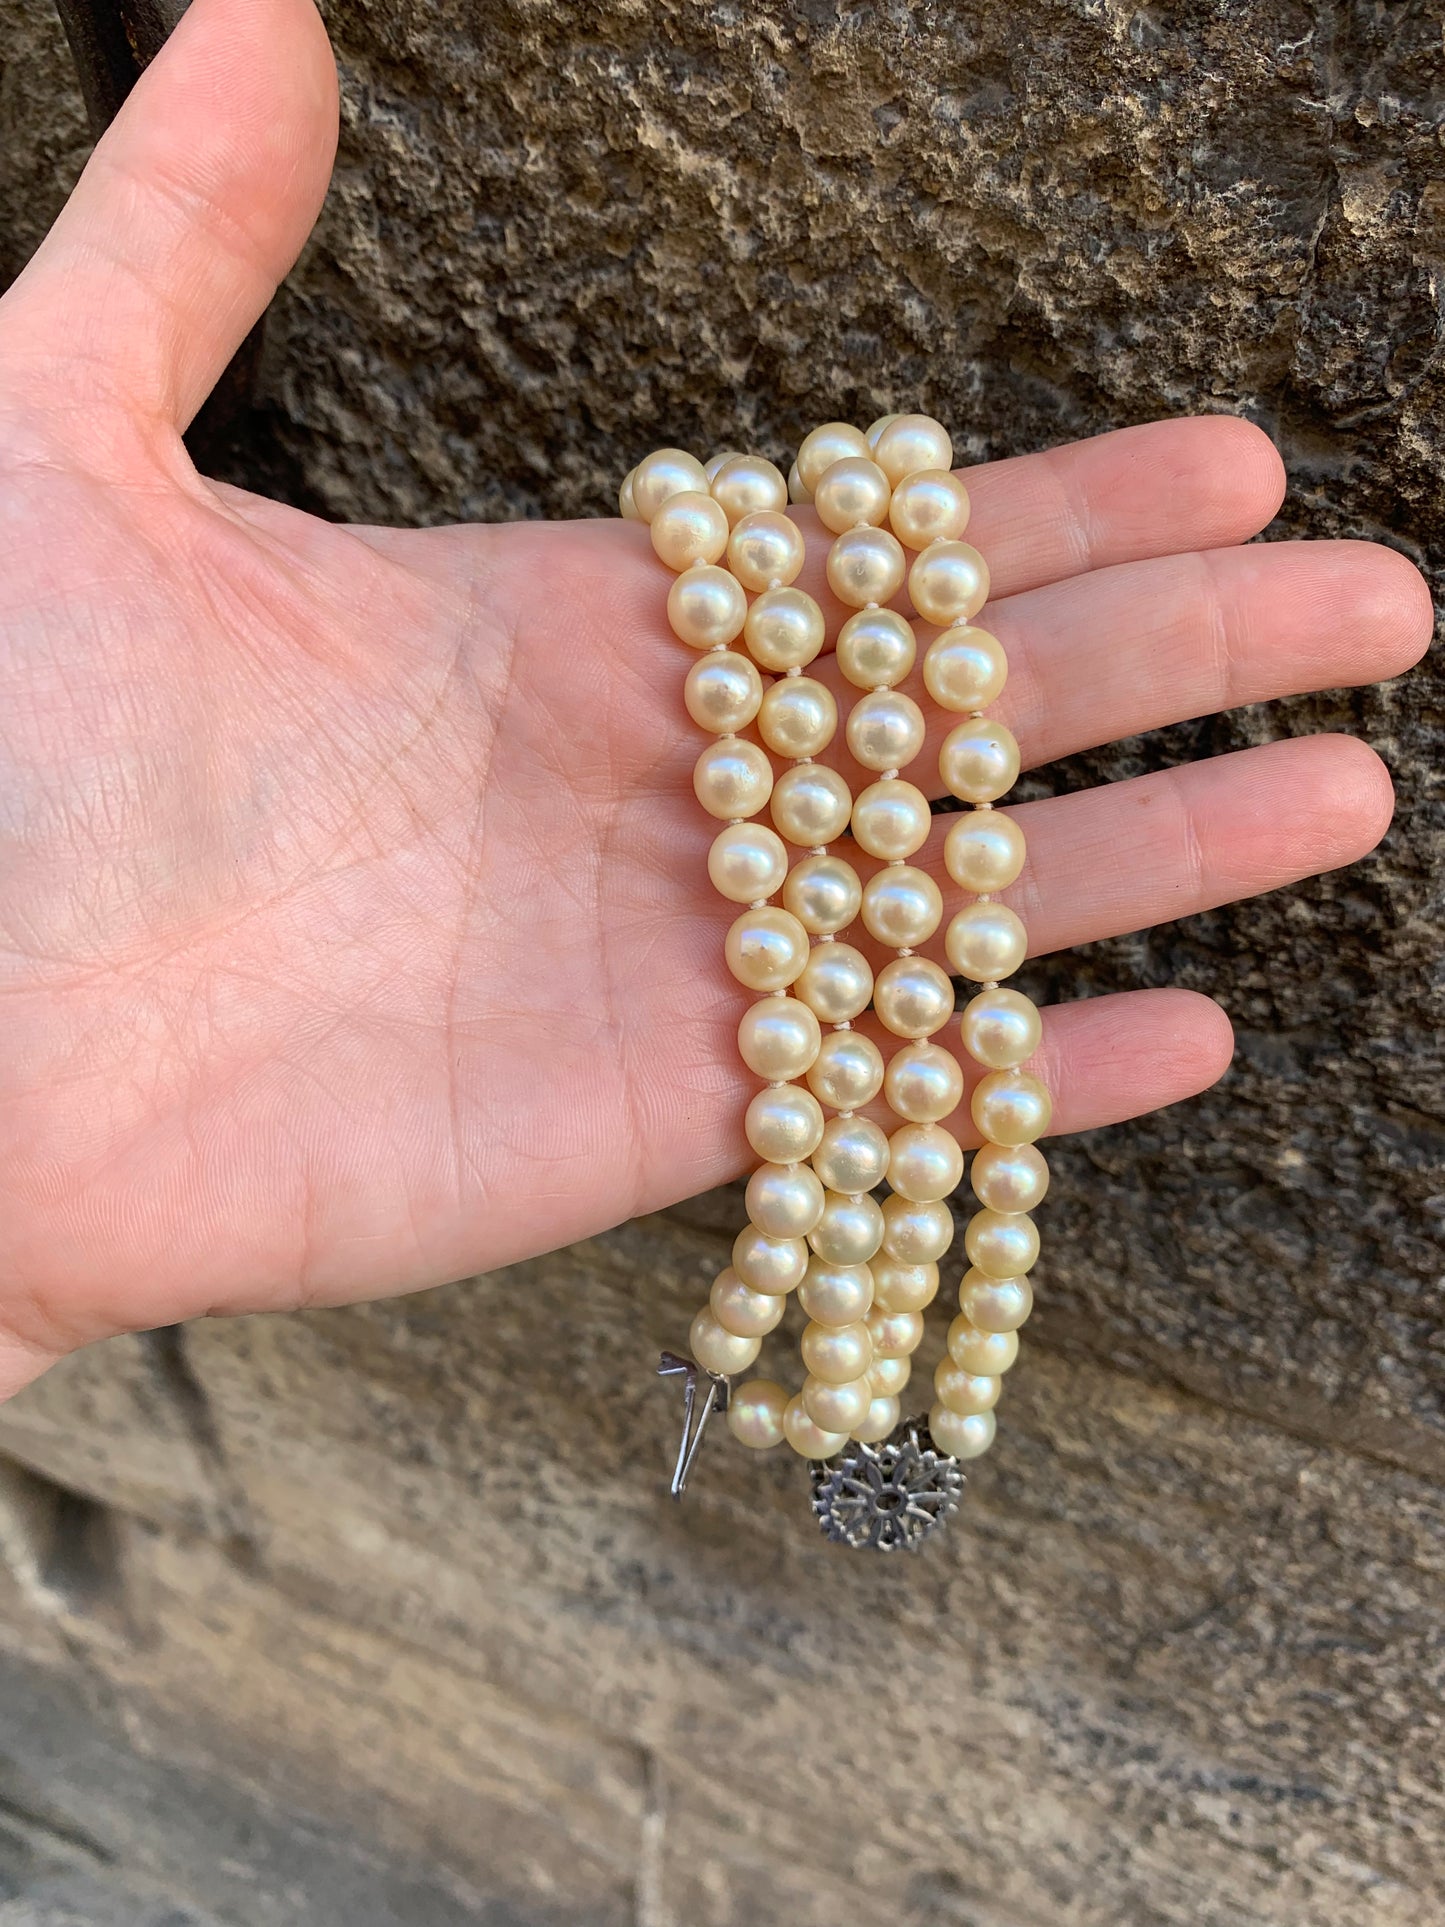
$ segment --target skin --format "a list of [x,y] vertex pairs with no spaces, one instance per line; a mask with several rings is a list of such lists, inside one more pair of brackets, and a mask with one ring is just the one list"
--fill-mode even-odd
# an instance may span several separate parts
[[[666,580],[644,528],[615,521],[411,532],[333,526],[198,476],[180,434],[305,240],[326,189],[336,133],[335,69],[311,0],[197,0],[97,151],[55,228],[0,309],[0,1396],[87,1341],[194,1316],[381,1296],[500,1265],[702,1190],[746,1165],[740,1118],[751,1087],[734,1050],[739,997],[720,960],[726,913],[705,885],[706,824],[690,792],[698,739],[680,703],[685,659],[662,616]],[[1243,546],[1278,510],[1285,477],[1268,440],[1236,419],[1160,423],[974,471],[971,537],[994,564],[989,622],[1011,652],[1012,680],[999,706],[1031,763],[1221,707],[1399,674],[1423,652],[1432,619],[1422,579],[1399,555],[1361,543]],[[1391,816],[1389,775],[1366,746],[1316,736],[1023,808],[1031,865],[1013,892],[1037,952],[1143,927],[1353,861],[1377,843]],[[1104,1124],[1188,1097],[1222,1075],[1231,1053],[1229,1021],[1206,997],[1155,990],[1050,1011],[1041,1063],[1063,1132]],[[807,513],[815,576],[825,540]]]

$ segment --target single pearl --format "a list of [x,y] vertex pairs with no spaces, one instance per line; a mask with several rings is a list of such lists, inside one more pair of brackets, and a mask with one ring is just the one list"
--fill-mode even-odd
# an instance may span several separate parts
[[974,982],[992,982],[1011,974],[1023,964],[1027,953],[1027,936],[1022,922],[1010,908],[999,902],[974,902],[955,914],[948,927],[945,940],[946,953],[954,971]]
[[939,1123],[906,1123],[894,1131],[890,1140],[889,1183],[894,1192],[916,1202],[940,1201],[957,1187],[963,1175],[963,1153],[955,1138]]
[[899,483],[892,496],[889,513],[890,526],[901,542],[909,549],[921,550],[938,540],[956,540],[964,534],[970,516],[970,498],[962,481],[946,469],[926,469],[912,473]]
[[870,449],[876,448],[878,437],[888,425],[899,419],[898,414],[892,413],[878,417],[865,432],[865,438]]
[[727,570],[712,565],[688,568],[674,579],[667,597],[667,614],[675,636],[689,646],[702,651],[730,643],[742,632],[748,611],[747,599],[740,584]]
[[787,1441],[799,1455],[809,1459],[818,1459],[830,1457],[842,1449],[847,1442],[847,1433],[829,1432],[816,1425],[804,1406],[800,1395],[796,1395],[788,1401],[784,1411],[784,1431]]
[[812,1009],[822,1022],[831,1024],[850,1022],[867,1007],[873,992],[873,973],[865,957],[851,945],[834,941],[815,945],[806,958],[797,978],[796,995]]
[[867,853],[885,861],[907,858],[920,849],[930,833],[931,817],[927,797],[914,785],[901,778],[883,778],[864,789],[853,804],[851,825],[854,838]]
[[759,1231],[772,1238],[806,1238],[816,1225],[824,1207],[825,1192],[815,1173],[806,1164],[784,1165],[766,1163],[757,1167],[749,1179],[745,1194],[745,1205],[750,1220]]
[[874,1287],[873,1302],[879,1309],[889,1312],[922,1312],[936,1296],[940,1280],[939,1268],[936,1262],[901,1264],[880,1254],[870,1261]]
[[670,497],[654,514],[651,524],[651,539],[655,553],[664,564],[675,571],[682,571],[697,563],[716,563],[728,547],[728,525],[726,516],[709,494],[695,491],[685,491]]
[[867,1324],[860,1320],[843,1326],[825,1326],[815,1322],[805,1328],[799,1345],[804,1364],[812,1375],[829,1383],[843,1384],[853,1381],[867,1373],[873,1361],[873,1343]]
[[787,850],[781,839],[768,826],[753,822],[729,823],[716,835],[708,853],[708,872],[714,888],[730,902],[751,903],[776,893],[787,876]]
[[998,1332],[980,1331],[961,1312],[950,1325],[947,1340],[950,1359],[965,1373],[998,1377],[1007,1371],[1016,1360],[1019,1348],[1018,1331]]
[[879,526],[888,514],[891,490],[886,476],[876,463],[864,456],[853,456],[837,461],[822,474],[813,491],[814,506],[825,528],[836,535],[862,524]]
[[929,959],[917,956],[893,960],[876,976],[873,1006],[881,1024],[894,1035],[915,1039],[926,1037],[938,1031],[953,1015],[954,999],[952,984],[943,970]]
[[906,555],[896,537],[886,530],[864,527],[845,531],[836,537],[829,551],[826,566],[827,581],[837,599],[850,608],[861,609],[870,604],[885,604],[901,590],[906,570]]
[[1049,1186],[1050,1172],[1044,1156],[1031,1144],[1008,1146],[985,1144],[974,1156],[970,1169],[972,1190],[983,1205],[1001,1212],[1020,1212],[1034,1209],[1043,1201]]
[[1021,873],[1026,854],[1024,834],[1012,815],[992,810],[975,810],[954,817],[945,838],[944,859],[949,874],[962,890],[994,894],[1010,886]]
[[998,1070],[1018,1068],[1039,1049],[1042,1033],[1041,1014],[1030,999],[1017,991],[1002,986],[977,993],[964,1008],[959,1022],[962,1040],[971,1057],[988,1068]]
[[781,676],[762,698],[757,722],[765,747],[784,758],[816,757],[833,740],[837,725],[837,703],[832,693],[824,684],[805,676]]
[[921,1313],[916,1311],[886,1311],[876,1307],[869,1314],[865,1323],[871,1338],[874,1358],[910,1356],[922,1341],[924,1323]]
[[811,1376],[805,1383],[800,1395],[808,1414],[823,1431],[842,1431],[851,1433],[855,1427],[865,1421],[872,1401],[871,1387],[866,1376],[838,1386]]
[[854,1324],[866,1316],[874,1303],[874,1284],[868,1260],[848,1262],[814,1257],[798,1290],[799,1302],[811,1321],[820,1326],[835,1327]]
[[693,663],[684,685],[684,703],[693,721],[712,734],[731,734],[746,727],[758,714],[763,700],[763,683],[756,667],[747,657],[731,650],[706,653]]
[[992,1071],[973,1089],[970,1112],[981,1135],[992,1143],[1009,1146],[1031,1143],[1048,1130],[1052,1114],[1050,1093],[1038,1078],[1023,1070]]
[[944,1453],[963,1462],[976,1458],[988,1451],[996,1436],[996,1421],[993,1411],[964,1415],[952,1412],[939,1401],[931,1408],[928,1419],[928,1429],[934,1443]]
[[703,1307],[693,1320],[690,1332],[690,1347],[694,1360],[707,1371],[727,1376],[744,1370],[754,1362],[760,1350],[760,1338],[741,1336],[727,1331],[719,1324],[710,1307]]
[[992,1279],[973,1268],[964,1274],[959,1289],[960,1310],[971,1325],[984,1332],[997,1333],[1016,1332],[1026,1321],[1033,1307],[1032,1289],[1027,1277]]
[[685,451],[670,447],[655,451],[638,464],[632,473],[632,496],[639,519],[650,524],[656,513],[669,498],[683,492],[708,492],[708,479],[702,464]]
[[[851,1268],[867,1266],[880,1249],[883,1227],[882,1209],[870,1194],[857,1195],[829,1194],[822,1216],[807,1239],[817,1258],[826,1265]],[[809,1305],[810,1315],[820,1322],[847,1322],[868,1309],[866,1305],[849,1312],[844,1319],[831,1320]]]
[[971,712],[987,708],[1002,693],[1007,677],[1008,663],[1002,645],[987,631],[964,623],[945,630],[933,640],[924,657],[923,678],[930,695],[940,707],[953,712]]
[[714,453],[703,463],[704,473],[710,485],[714,481],[718,472],[725,463],[738,457],[741,451],[729,448]]
[[851,1437],[864,1442],[878,1442],[888,1437],[896,1428],[900,1420],[900,1402],[896,1396],[880,1395],[873,1398],[863,1421],[852,1429]]
[[770,1238],[750,1224],[740,1231],[733,1242],[731,1267],[741,1281],[756,1292],[772,1295],[784,1295],[801,1283],[809,1261],[809,1248],[802,1238]]
[[778,1445],[784,1441],[784,1411],[789,1398],[784,1388],[773,1381],[754,1379],[730,1390],[726,1416],[731,1434],[743,1445],[760,1450]]
[[879,1126],[861,1117],[835,1117],[827,1122],[812,1156],[814,1170],[828,1189],[852,1195],[870,1191],[883,1181],[888,1168],[888,1139]]
[[964,1372],[950,1358],[941,1361],[935,1369],[934,1385],[938,1400],[951,1411],[960,1415],[989,1411],[996,1405],[1002,1389],[1001,1377]]
[[695,763],[693,782],[698,801],[711,816],[722,819],[745,819],[757,813],[768,801],[773,787],[772,768],[765,753],[752,744],[735,737],[722,737],[705,747]]
[[976,804],[991,802],[1004,795],[1016,783],[1020,769],[1020,750],[1012,731],[1000,723],[971,719],[954,726],[945,739],[939,754],[939,771],[945,787],[960,800]]
[[834,463],[848,458],[869,457],[870,451],[866,439],[860,431],[848,424],[840,422],[828,422],[814,429],[799,447],[796,464],[800,480],[811,499],[815,498],[818,485],[824,474]]
[[922,471],[951,470],[953,457],[952,444],[947,431],[933,418],[920,414],[901,414],[881,431],[872,452],[895,488],[908,477]]
[[876,1397],[898,1397],[908,1384],[912,1373],[912,1356],[903,1356],[875,1359],[869,1371],[869,1380]]
[[909,1266],[938,1261],[949,1251],[954,1235],[954,1221],[948,1205],[944,1201],[916,1202],[893,1195],[883,1202],[884,1228],[882,1251],[890,1260]]
[[909,697],[896,689],[886,688],[872,691],[861,697],[853,707],[846,726],[846,741],[855,759],[866,768],[877,771],[903,768],[917,756],[925,740],[925,721],[919,706]]
[[751,513],[783,510],[788,502],[788,486],[780,470],[764,458],[754,454],[735,454],[719,465],[711,478],[711,493],[732,526]]
[[798,846],[808,847],[827,844],[841,835],[849,822],[853,802],[846,781],[834,770],[822,764],[800,764],[783,772],[771,789],[772,822],[785,839]]
[[923,1040],[905,1045],[888,1062],[884,1087],[888,1105],[899,1117],[913,1123],[934,1124],[950,1114],[962,1100],[964,1084],[961,1067],[950,1051]]
[[738,1276],[734,1268],[729,1266],[715,1280],[710,1292],[709,1305],[714,1317],[724,1330],[738,1336],[761,1337],[776,1328],[785,1310],[785,1295],[765,1293],[745,1284]]
[[805,505],[813,502],[811,492],[805,487],[801,479],[796,461],[793,461],[787,480],[789,499],[795,505]]
[[750,1006],[741,1017],[738,1032],[739,1052],[748,1069],[761,1078],[781,1082],[803,1075],[815,1060],[821,1041],[821,1030],[816,1015],[796,998],[772,995]]
[[986,1208],[974,1214],[965,1230],[965,1249],[971,1264],[975,1269],[992,1278],[1014,1278],[1028,1273],[1038,1259],[1040,1245],[1039,1235],[1033,1220],[1025,1214],[999,1212]]
[[618,500],[620,512],[623,518],[632,521],[641,520],[634,496],[634,471],[630,471],[620,487]]
[[852,866],[844,858],[825,854],[801,859],[788,874],[783,888],[785,905],[813,935],[833,934],[849,926],[857,918],[863,889]]
[[751,1147],[760,1159],[776,1163],[800,1162],[810,1157],[821,1139],[824,1123],[823,1111],[811,1093],[792,1084],[760,1090],[749,1103],[745,1119],[745,1132]]
[[942,917],[943,899],[938,885],[927,872],[909,865],[892,865],[875,874],[863,891],[862,918],[866,930],[879,942],[895,948],[920,946],[936,932]]
[[820,607],[811,595],[790,586],[761,593],[746,612],[743,637],[753,658],[762,668],[779,672],[796,667],[805,667],[819,654],[825,639],[825,625]]
[[959,542],[938,542],[919,554],[908,573],[908,588],[914,608],[924,620],[947,627],[973,618],[987,601],[990,584],[989,569],[983,557],[970,545]]
[[916,659],[917,645],[912,626],[894,610],[863,610],[846,620],[837,634],[836,655],[840,672],[853,686],[868,690],[897,685],[909,675]]
[[750,513],[736,523],[726,544],[729,566],[746,590],[757,592],[776,586],[789,586],[801,571],[805,557],[804,539],[796,524],[780,512],[769,510]]
[[869,1104],[883,1086],[884,1066],[881,1052],[871,1039],[854,1030],[829,1032],[822,1041],[817,1057],[807,1073],[809,1087],[821,1102],[836,1110],[858,1110]]
[[733,922],[725,940],[725,959],[730,970],[738,981],[754,991],[775,992],[786,988],[798,978],[809,959],[809,938],[802,925],[784,909],[769,905],[744,910]]

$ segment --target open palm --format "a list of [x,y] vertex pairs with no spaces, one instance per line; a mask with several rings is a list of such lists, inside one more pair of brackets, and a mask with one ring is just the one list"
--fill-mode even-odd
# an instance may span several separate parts
[[[310,0],[198,0],[97,153],[49,240],[0,307],[0,1377],[1,1396],[91,1338],[203,1313],[380,1295],[503,1263],[704,1188],[740,1169],[746,1080],[735,1058],[736,991],[720,960],[725,913],[704,885],[708,833],[688,780],[697,744],[680,702],[685,660],[662,619],[666,577],[638,526],[612,522],[402,532],[337,528],[196,476],[179,434],[299,248],[324,194],[335,134],[335,72]],[[1240,546],[1273,516],[1284,484],[1275,451],[1244,423],[1205,419],[1155,425],[974,472],[972,534],[995,569],[989,617],[1015,665],[1001,711],[1032,763],[1231,704],[1398,673],[1425,645],[1431,614],[1421,579],[1395,554],[1360,544]],[[1352,860],[1374,844],[1390,817],[1390,781],[1370,750],[1338,737],[1296,741],[1025,808],[1031,864],[1012,893],[1039,952],[1141,927]],[[1122,1118],[1202,1089],[1229,1061],[1229,1024],[1207,998],[1156,991],[1050,1012],[1044,1049],[1062,1131]]]

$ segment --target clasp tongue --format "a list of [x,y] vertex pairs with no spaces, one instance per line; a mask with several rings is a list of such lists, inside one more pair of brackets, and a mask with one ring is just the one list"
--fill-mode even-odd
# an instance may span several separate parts
[[[670,1485],[671,1496],[680,1500],[701,1445],[706,1426],[714,1411],[726,1411],[730,1380],[725,1376],[702,1371],[695,1362],[664,1350],[658,1369],[659,1375],[683,1375],[685,1379],[683,1430],[678,1454]],[[700,1408],[696,1405],[699,1375],[708,1378],[708,1388]]]

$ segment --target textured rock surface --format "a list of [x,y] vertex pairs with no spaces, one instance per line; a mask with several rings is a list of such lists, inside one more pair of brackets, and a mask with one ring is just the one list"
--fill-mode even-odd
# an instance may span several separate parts
[[[926,1927],[1422,1926],[1444,1907],[1438,1611],[1445,1546],[1445,1390],[1434,1288],[1444,1185],[1437,965],[1442,844],[1438,686],[1424,670],[1400,685],[1213,718],[1034,775],[1035,789],[1084,784],[1315,727],[1356,729],[1392,764],[1402,815],[1371,862],[1298,890],[1034,967],[1050,997],[1177,981],[1220,996],[1239,1028],[1239,1060],[1221,1090],[1172,1114],[1059,1147],[1040,1304],[999,1454],[980,1469],[953,1541],[900,1571],[847,1562],[811,1541],[789,1467],[726,1462],[681,1512],[656,1496],[673,1404],[638,1363],[680,1333],[735,1207],[712,1198],[512,1274],[403,1305],[129,1341],[73,1363],[0,1417],[0,1443],[94,1509],[17,1478],[5,1491],[7,1706],[0,1764],[0,1921],[105,1920],[148,1922],[825,1922],[876,1913]],[[1246,411],[1280,439],[1293,483],[1279,532],[1364,533],[1432,564],[1445,478],[1439,289],[1445,261],[1438,11],[1424,4],[1004,4],[867,8],[336,0],[328,9],[345,82],[342,157],[320,233],[274,311],[259,410],[227,460],[231,473],[335,514],[393,521],[599,512],[625,463],[659,439],[787,446],[809,420],[921,400],[977,459],[1183,408]],[[19,267],[84,155],[83,114],[44,10],[0,0],[0,269]]]

